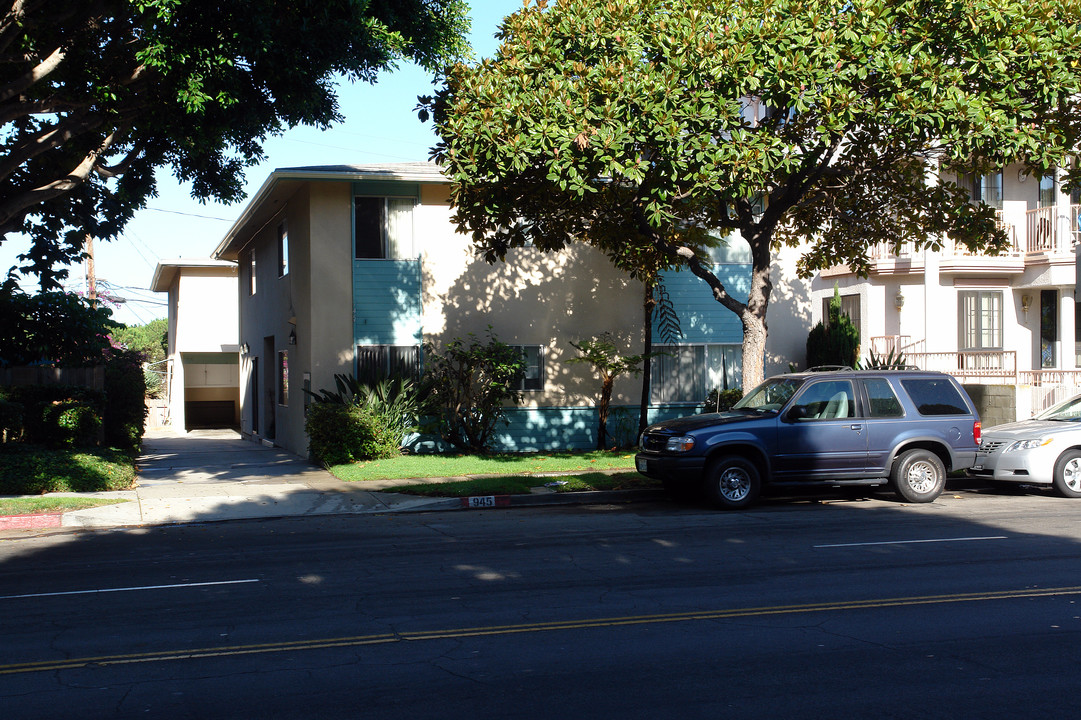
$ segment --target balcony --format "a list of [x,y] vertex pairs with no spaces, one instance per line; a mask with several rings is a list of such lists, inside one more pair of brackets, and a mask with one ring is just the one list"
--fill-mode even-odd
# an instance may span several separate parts
[[[947,239],[938,255],[941,271],[949,273],[981,272],[1018,273],[1023,272],[1026,264],[1052,262],[1073,263],[1073,248],[1081,239],[1080,215],[1081,205],[1059,205],[1023,211],[1024,202],[1006,202],[1007,209],[998,211],[998,226],[1005,230],[1010,240],[1010,245],[1006,252],[996,256],[972,252],[962,245],[956,245]],[[925,265],[922,251],[917,253],[914,243],[902,243],[897,253],[889,244],[877,244],[869,249],[872,275],[884,275],[922,273]]]

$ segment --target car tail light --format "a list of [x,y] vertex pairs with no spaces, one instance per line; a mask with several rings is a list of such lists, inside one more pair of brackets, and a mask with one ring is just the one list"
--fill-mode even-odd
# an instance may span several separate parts
[[975,421],[973,425],[973,436],[976,444],[978,447],[981,443],[982,431],[981,421]]

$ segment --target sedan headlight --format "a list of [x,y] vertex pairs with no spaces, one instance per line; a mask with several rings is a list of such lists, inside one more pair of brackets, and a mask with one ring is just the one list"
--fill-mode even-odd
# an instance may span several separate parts
[[668,439],[666,447],[666,450],[670,452],[686,452],[690,450],[694,447],[695,441],[693,437],[687,436],[682,436],[678,437],[673,437]]
[[1052,442],[1053,438],[1049,437],[1048,438],[1038,439],[1031,439],[1018,441],[1013,443],[1006,448],[1003,452],[1009,452],[1035,449],[1048,444]]

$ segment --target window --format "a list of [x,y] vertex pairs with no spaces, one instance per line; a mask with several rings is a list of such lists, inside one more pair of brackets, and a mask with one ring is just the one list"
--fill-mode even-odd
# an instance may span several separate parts
[[908,379],[902,380],[902,384],[921,415],[966,415],[970,413],[966,403],[961,397],[955,385],[949,379],[932,379]]
[[366,345],[357,345],[357,380],[364,385],[372,385],[382,380],[394,377],[401,377],[413,379],[419,379],[421,373],[420,346]]
[[413,211],[415,202],[413,198],[356,197],[354,201],[355,229],[355,258],[360,259],[412,259],[416,257],[413,233]]
[[288,235],[286,223],[284,220],[279,224],[277,231],[277,248],[278,270],[278,276],[283,277],[289,273],[289,261],[288,256],[289,252],[288,241]]
[[1001,210],[1003,198],[1003,177],[1001,171],[987,175],[967,175],[966,182],[972,193],[972,201],[981,202],[993,208]]
[[711,390],[737,388],[741,386],[741,375],[742,347],[736,344],[702,344],[698,345],[660,345],[654,347],[654,354],[651,360],[651,402],[655,404],[672,403],[699,403],[704,401]]
[[797,399],[787,413],[787,417],[799,420],[816,420],[844,419],[856,416],[855,398],[851,381],[826,381],[811,384]]
[[518,345],[513,347],[522,352],[526,360],[526,374],[514,389],[520,391],[542,391],[544,386],[543,367],[543,351],[541,345]]
[[1058,318],[1058,290],[1041,290],[1040,297],[1041,306],[1040,311],[1041,365],[1043,369],[1057,368]]
[[1055,199],[1055,183],[1053,175],[1041,175],[1039,178],[1037,203],[1037,207],[1041,208],[1054,206],[1056,204]]
[[[860,328],[860,296],[857,294],[841,295],[841,314],[847,316],[858,331]],[[823,324],[828,326],[829,322],[829,307],[834,296],[830,295],[822,299],[822,320]]]
[[289,385],[288,370],[288,351],[282,350],[278,352],[278,385],[277,389],[278,399],[278,405],[283,406],[288,406]]
[[251,250],[249,253],[249,282],[248,287],[249,291],[249,295],[256,295],[256,260],[255,251]]
[[882,378],[869,378],[864,381],[870,405],[869,413],[871,417],[881,418],[886,417],[901,417],[905,414],[902,406],[888,381]]
[[1003,299],[1001,291],[964,291],[959,293],[960,332],[959,346],[962,351],[1000,350],[1003,346],[1002,316],[1003,312]]

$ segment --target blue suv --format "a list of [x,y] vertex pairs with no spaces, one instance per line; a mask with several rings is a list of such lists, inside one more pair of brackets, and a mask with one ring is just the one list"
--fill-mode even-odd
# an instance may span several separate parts
[[764,486],[801,486],[880,485],[888,482],[902,499],[916,503],[931,502],[942,493],[947,472],[973,466],[982,428],[972,401],[952,376],[927,370],[848,370],[796,373],[769,378],[727,411],[679,418],[649,426],[642,434],[635,467],[643,475],[661,480],[672,495],[683,496],[700,487],[718,507],[737,509],[754,503]]

